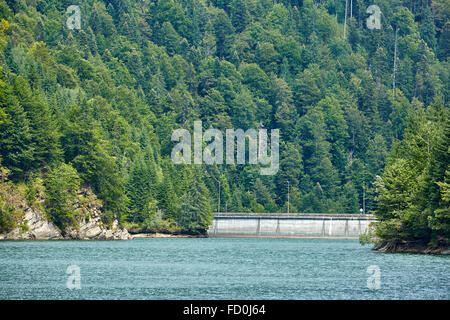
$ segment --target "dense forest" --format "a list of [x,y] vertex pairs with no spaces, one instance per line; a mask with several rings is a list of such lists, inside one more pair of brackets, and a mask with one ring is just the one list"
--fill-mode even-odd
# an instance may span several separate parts
[[[380,221],[376,234],[383,239],[419,238],[428,241],[449,236],[449,142],[450,128],[448,111],[450,30],[450,0],[444,0],[165,0],[17,0],[0,0],[0,125],[1,183],[22,191],[30,202],[42,196],[46,213],[60,227],[71,224],[76,214],[68,204],[81,186],[91,188],[104,205],[103,220],[109,222],[116,217],[123,226],[198,232],[208,227],[213,211],[246,212],[287,212],[303,212],[359,213],[360,208],[376,213]],[[258,165],[175,165],[170,158],[172,148],[171,133],[178,128],[192,129],[196,120],[201,120],[204,128],[280,129],[280,163],[277,175],[261,176]],[[0,193],[0,228],[11,228],[17,218],[5,195]],[[381,29],[369,29],[367,8],[374,3],[381,9]],[[78,5],[81,10],[81,29],[67,27],[69,5]]]

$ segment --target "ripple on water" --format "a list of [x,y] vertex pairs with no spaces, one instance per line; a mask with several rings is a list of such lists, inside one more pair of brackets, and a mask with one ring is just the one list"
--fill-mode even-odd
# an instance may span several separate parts
[[[130,241],[0,241],[0,299],[450,299],[450,257],[444,256],[409,254],[387,254],[371,251],[369,247],[362,247],[357,240],[309,239],[169,238],[143,238]],[[67,277],[66,270],[69,265],[79,265],[81,272],[81,290],[69,290],[66,286]],[[380,289],[376,290],[367,288],[368,273],[366,268],[372,264],[380,268]]]

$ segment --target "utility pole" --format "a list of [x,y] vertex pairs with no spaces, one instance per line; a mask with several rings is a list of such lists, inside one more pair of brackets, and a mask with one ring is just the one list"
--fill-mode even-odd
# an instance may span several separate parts
[[218,199],[218,212],[220,212],[220,201],[221,195],[220,180],[220,176],[218,181],[219,185],[219,189],[218,196],[219,194]]
[[290,212],[290,184],[289,180],[287,181],[288,187],[288,195],[287,200],[288,198],[287,211],[288,215]]
[[220,175],[218,179],[214,178],[215,177],[211,175],[211,176],[214,180],[218,182],[218,197],[217,212],[220,212],[220,208],[221,192],[221,187],[220,189],[221,184],[220,179]]
[[394,61],[393,78],[393,96],[395,97],[396,76],[397,62],[397,50],[398,32],[398,27],[396,27],[395,37],[394,54]]
[[363,214],[367,213],[366,212],[365,203],[365,183],[363,183]]
[[350,3],[350,18],[354,17],[352,15],[353,0],[351,0]]
[[345,13],[344,28],[344,40],[346,37],[346,27],[347,23],[348,7],[348,0],[346,0]]

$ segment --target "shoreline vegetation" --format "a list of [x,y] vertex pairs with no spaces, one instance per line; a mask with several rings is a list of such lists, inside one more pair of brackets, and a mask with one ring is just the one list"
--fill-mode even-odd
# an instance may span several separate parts
[[[377,218],[374,234],[382,250],[438,251],[403,242],[417,239],[431,248],[450,243],[450,113],[448,103],[450,88],[450,12],[447,0],[416,1],[406,0],[360,0],[351,2],[349,17],[345,1],[325,0],[140,0],[101,0],[79,1],[77,17],[82,23],[74,27],[67,0],[0,1],[0,238],[37,239],[130,239],[128,230],[155,231],[153,236],[184,234],[204,236],[216,211],[268,213],[273,212],[374,213]],[[238,129],[280,132],[278,172],[274,175],[261,175],[261,162],[250,163],[251,146],[259,143],[248,143],[249,162],[245,153],[227,147],[225,164],[218,161],[203,161],[198,165],[176,164],[174,133],[205,132],[201,149],[217,159],[224,132]],[[374,1],[383,14],[376,29],[369,27],[367,9]],[[206,131],[213,128],[217,134],[207,139]]]
[[374,243],[376,250],[388,252],[408,252],[448,254],[450,241],[450,114],[449,109],[442,106],[438,108],[432,107],[426,110],[417,109],[409,115],[403,141],[398,142],[387,159],[387,163],[382,176],[377,176],[374,184],[377,197],[377,207],[374,213],[378,220],[370,225],[366,234],[360,237],[361,243]]
[[421,243],[404,241],[400,243],[386,242],[382,242],[374,246],[371,250],[378,251],[388,253],[410,253],[427,254],[450,255],[450,246],[445,244],[439,245],[428,245]]
[[361,245],[374,245],[370,250],[388,253],[408,253],[427,254],[450,255],[450,243],[447,238],[441,236],[434,240],[426,242],[423,238],[414,240],[410,239],[402,239],[398,237],[384,238],[380,236],[380,230],[384,229],[377,227],[377,223],[384,223],[379,221],[371,224],[365,233],[361,234],[359,238]]

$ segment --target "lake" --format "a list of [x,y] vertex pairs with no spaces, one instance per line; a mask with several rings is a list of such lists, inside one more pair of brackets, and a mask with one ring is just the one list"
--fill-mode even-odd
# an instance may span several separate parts
[[[450,256],[410,254],[390,254],[372,251],[369,246],[361,246],[357,240],[315,239],[177,238],[143,238],[125,241],[0,241],[0,299],[284,299],[450,299]],[[73,275],[66,273],[69,266],[80,269],[80,289],[68,289],[67,282],[74,284]]]

